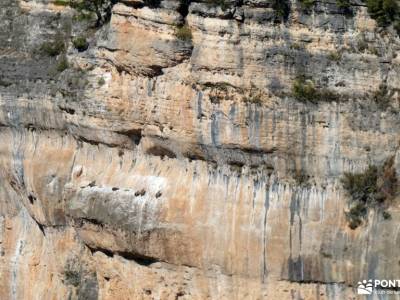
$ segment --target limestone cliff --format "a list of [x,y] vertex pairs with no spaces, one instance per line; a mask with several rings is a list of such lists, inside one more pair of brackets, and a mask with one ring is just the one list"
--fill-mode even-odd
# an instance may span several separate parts
[[316,1],[310,8],[300,1],[247,0],[231,1],[128,0],[98,1],[98,6],[86,7],[75,1],[59,0],[0,0],[0,299],[354,299],[357,281],[370,278],[400,279],[400,214],[398,193],[394,192],[384,203],[366,208],[357,224],[351,226],[351,193],[342,185],[345,174],[362,174],[370,165],[382,168],[390,161],[392,184],[395,188],[400,174],[400,40],[393,26],[382,27],[370,16],[363,1],[352,0],[345,9],[335,0]]

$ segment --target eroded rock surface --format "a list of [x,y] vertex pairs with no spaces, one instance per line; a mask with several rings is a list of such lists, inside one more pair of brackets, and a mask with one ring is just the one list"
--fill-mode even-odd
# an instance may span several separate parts
[[[348,227],[349,196],[341,182],[344,172],[361,172],[369,165],[381,165],[391,157],[398,177],[400,173],[400,100],[400,40],[393,28],[379,29],[361,1],[351,1],[350,11],[344,12],[334,0],[318,2],[307,12],[298,1],[288,2],[289,11],[283,16],[278,14],[272,1],[205,2],[153,1],[105,1],[100,16],[51,0],[1,0],[0,9],[0,299],[355,299],[357,281],[369,278],[397,279],[400,273],[399,196],[391,199],[385,215],[376,209],[370,209],[362,225],[355,229]],[[292,88],[297,84],[312,84],[316,91],[312,99],[300,100]],[[87,40],[87,49],[76,50],[78,36]]]

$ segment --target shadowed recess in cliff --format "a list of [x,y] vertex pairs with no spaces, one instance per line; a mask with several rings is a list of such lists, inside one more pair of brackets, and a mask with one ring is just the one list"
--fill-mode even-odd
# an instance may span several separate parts
[[159,145],[155,145],[146,150],[146,152],[147,154],[155,156],[158,156],[162,158],[166,157],[171,158],[176,158],[176,154],[174,152],[167,148]]
[[154,263],[160,262],[160,260],[154,258],[148,257],[135,253],[131,252],[117,251],[112,251],[107,249],[101,248],[93,248],[89,246],[87,246],[93,254],[96,252],[100,252],[104,254],[108,257],[113,258],[115,254],[116,255],[120,256],[127,260],[131,260],[138,264],[142,266],[149,266]]

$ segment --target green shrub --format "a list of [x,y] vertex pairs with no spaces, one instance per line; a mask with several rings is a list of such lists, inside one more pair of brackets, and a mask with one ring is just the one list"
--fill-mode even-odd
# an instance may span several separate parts
[[383,84],[379,86],[378,90],[375,91],[372,96],[372,100],[375,102],[379,109],[383,111],[387,109],[390,105],[390,102],[394,92],[389,90],[387,86],[388,85]]
[[368,11],[372,18],[376,20],[379,26],[383,27],[388,26],[400,18],[400,12],[399,5],[397,0],[366,0]]
[[67,6],[71,3],[70,2],[69,0],[56,0],[52,3],[55,5],[62,6]]
[[338,62],[342,59],[342,54],[340,52],[336,51],[333,51],[329,53],[328,58],[328,59],[333,61]]
[[62,72],[68,68],[69,66],[68,61],[66,57],[62,57],[59,61],[57,65],[57,71],[61,73]]
[[64,277],[67,284],[71,285],[76,287],[80,285],[81,279],[81,275],[79,272],[70,270],[66,270],[64,273]]
[[302,8],[307,10],[311,8],[315,3],[317,1],[313,0],[299,0],[301,4]]
[[272,4],[272,8],[273,8],[277,16],[276,21],[287,20],[288,17],[290,12],[290,6],[289,1],[285,0],[274,0]]
[[310,102],[314,103],[321,102],[327,102],[336,101],[340,100],[340,95],[326,88],[316,88],[314,83],[312,80],[308,79],[303,75],[296,77],[293,83],[292,88],[292,96],[298,100],[304,102]]
[[356,201],[362,203],[373,203],[376,199],[377,194],[377,190],[378,168],[375,166],[369,166],[364,172],[352,174],[353,173],[345,173],[342,182],[344,188],[347,192],[353,201]]
[[65,282],[67,285],[71,285],[75,287],[79,286],[81,282],[82,275],[79,267],[74,259],[69,259],[64,267],[64,271],[63,273]]
[[313,102],[316,99],[317,95],[317,91],[315,87],[313,82],[310,80],[306,80],[305,76],[298,76],[295,80],[293,84],[292,89],[293,96],[297,99],[301,101],[309,101]]
[[55,1],[60,1],[65,3],[62,5],[68,5],[81,13],[73,18],[76,20],[82,20],[91,19],[92,14],[95,14],[97,19],[96,24],[97,27],[105,23],[109,18],[111,14],[111,6],[114,1],[102,0],[64,0],[66,1],[59,0]]
[[345,10],[347,10],[351,8],[350,0],[336,0],[336,3],[339,8]]
[[348,15],[353,15],[353,12],[351,8],[352,4],[351,6],[350,0],[336,0],[336,4],[343,14]]
[[73,44],[76,49],[80,52],[82,52],[88,49],[89,44],[84,36],[80,36],[73,39]]
[[92,20],[92,19],[96,18],[96,15],[92,12],[83,11],[81,10],[74,14],[73,18],[73,21],[79,22],[83,22]]
[[102,86],[106,83],[103,77],[101,77],[100,79],[99,77],[98,84],[100,86]]
[[382,215],[385,221],[386,220],[390,220],[391,218],[391,214],[385,211],[384,212],[383,210]]
[[191,41],[192,39],[192,34],[190,28],[186,23],[185,25],[177,27],[175,33],[177,38],[183,41]]
[[[366,217],[369,209],[381,209],[388,205],[388,201],[396,196],[398,192],[399,186],[394,165],[394,156],[386,160],[386,161],[382,167],[370,166],[363,172],[359,173],[345,173],[341,181],[343,186],[350,198],[350,208],[346,215],[350,228],[354,229],[361,225],[363,221]],[[390,214],[384,211],[382,213],[384,219],[390,218]]]
[[346,217],[349,223],[349,227],[354,230],[362,224],[363,219],[365,219],[367,215],[368,211],[368,207],[374,205],[376,199],[378,187],[377,189],[378,170],[376,166],[369,166],[365,172],[352,174],[350,173],[345,173],[342,179],[342,184],[344,188],[347,192],[350,197],[350,210],[346,213]]
[[54,41],[43,42],[39,49],[39,53],[53,57],[54,57],[59,55],[65,51],[65,44],[61,37],[57,37]]
[[367,207],[364,203],[356,202],[350,209],[346,214],[346,218],[347,218],[349,227],[354,230],[355,229],[361,225],[363,220],[367,215],[368,212]]
[[381,198],[385,200],[391,199],[397,196],[399,191],[399,181],[397,177],[396,170],[394,166],[394,156],[388,159],[383,166],[382,169],[380,176],[377,182],[378,188],[381,194]]

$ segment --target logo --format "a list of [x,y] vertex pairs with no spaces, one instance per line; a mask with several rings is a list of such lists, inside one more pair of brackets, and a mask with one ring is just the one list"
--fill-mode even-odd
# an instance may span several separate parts
[[363,280],[362,282],[358,282],[357,293],[360,295],[371,295],[373,290],[373,282],[370,278],[370,280]]
[[373,280],[371,279],[367,280],[363,280],[358,282],[357,285],[357,294],[360,295],[368,295],[375,294],[386,295],[393,294],[400,295],[400,279],[393,280],[381,279],[382,280],[376,279]]

